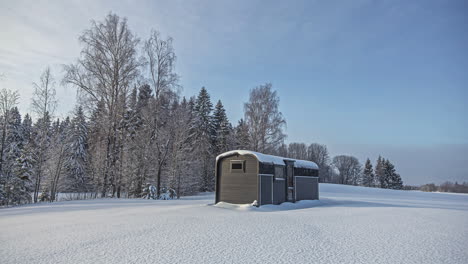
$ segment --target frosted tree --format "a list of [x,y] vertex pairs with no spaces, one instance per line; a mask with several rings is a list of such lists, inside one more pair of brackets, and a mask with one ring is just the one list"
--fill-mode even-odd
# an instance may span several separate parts
[[396,171],[394,166],[388,159],[383,162],[383,170],[385,177],[385,185],[384,183],[385,188],[392,189],[402,189],[403,185],[403,183],[400,176]]
[[283,157],[287,157],[289,156],[288,149],[288,145],[284,143],[282,143],[279,147],[277,151],[276,150],[276,155]]
[[384,172],[384,161],[385,161],[379,154],[379,156],[376,162],[375,169],[375,185],[378,187],[382,188],[386,188],[386,178]]
[[372,165],[370,160],[369,157],[366,161],[362,175],[362,185],[369,187],[373,186],[374,182],[374,174]]
[[156,162],[155,155],[151,155],[152,151],[152,145],[156,143],[156,138],[152,137],[156,120],[153,115],[153,111],[150,104],[154,99],[151,87],[146,84],[139,86],[135,103],[132,102],[133,94],[132,95],[129,110],[129,135],[132,136],[128,139],[128,170],[129,174],[128,183],[129,192],[132,197],[141,197],[146,184],[146,181],[151,170]]
[[201,191],[210,191],[214,189],[214,156],[213,149],[214,151],[213,141],[215,132],[214,127],[212,114],[213,106],[211,102],[210,97],[206,89],[202,87],[195,102],[193,125],[195,133],[194,140],[195,140],[194,144],[197,151],[201,166],[201,183],[202,181]]
[[333,165],[338,169],[339,173],[339,179],[338,183],[343,184],[355,185],[359,184],[359,180],[361,172],[361,166],[357,158],[350,156],[344,155],[340,155],[333,158]]
[[1,131],[0,154],[0,177],[3,172],[4,154],[7,143],[6,141],[8,132],[9,125],[12,117],[11,112],[12,108],[15,107],[18,102],[19,98],[18,92],[5,89],[1,89],[0,92],[0,107],[1,123],[1,127],[2,133]]
[[32,100],[32,108],[38,118],[35,128],[36,135],[35,136],[35,155],[36,163],[34,177],[34,190],[33,201],[38,202],[38,196],[41,186],[41,181],[45,170],[44,165],[48,158],[47,156],[48,146],[50,138],[50,127],[51,117],[53,114],[57,105],[57,101],[55,97],[56,92],[55,89],[55,80],[49,67],[46,67],[42,74],[38,83],[33,83],[34,88],[34,92]]
[[16,162],[16,161],[20,156],[25,143],[25,141],[22,124],[21,116],[19,112],[17,107],[13,107],[10,111],[10,115],[8,125],[6,129],[7,133],[5,142],[4,155],[4,162],[5,166],[3,168],[3,173],[11,173]]
[[12,205],[19,204],[30,201],[29,188],[30,184],[29,178],[19,175],[18,169],[21,165],[19,159],[23,153],[24,141],[21,116],[17,108],[13,106],[8,113],[8,122],[6,126],[2,126],[5,132],[5,137],[3,141],[4,146],[3,151],[4,152],[2,169],[0,177],[0,204]]
[[238,122],[237,126],[235,128],[235,148],[238,149],[249,150],[251,146],[249,134],[249,130],[248,126],[244,120],[240,119]]
[[102,189],[103,183],[103,175],[105,170],[106,150],[107,143],[106,140],[107,138],[105,120],[108,116],[105,104],[101,99],[92,111],[88,124],[88,143],[89,153],[88,151],[89,158],[87,166],[89,175],[94,186],[95,196],[97,196],[97,191]]
[[329,182],[331,181],[330,164],[330,159],[327,147],[324,145],[316,143],[313,143],[308,146],[307,151],[307,160],[309,160],[315,162],[319,167],[319,181],[322,182]]
[[101,195],[105,197],[109,190],[110,183],[116,179],[117,161],[119,156],[118,127],[120,122],[123,118],[124,107],[122,103],[126,101],[132,84],[139,74],[139,68],[141,64],[137,59],[137,46],[140,40],[134,36],[127,24],[127,20],[121,18],[117,15],[110,12],[103,21],[91,21],[91,27],[78,38],[83,46],[80,59],[74,64],[65,67],[66,72],[63,82],[76,86],[85,99],[93,105],[103,101],[105,110],[103,114],[107,116],[101,120],[105,136],[105,154],[104,169],[101,182]]
[[224,107],[220,99],[218,101],[215,107],[213,115],[214,137],[215,155],[225,152],[231,149],[231,145],[230,138],[232,128],[227,117]]
[[90,189],[90,179],[87,172],[88,150],[88,128],[82,107],[78,106],[71,121],[71,124],[68,130],[69,136],[65,163],[67,186],[69,191],[76,192],[88,192]]
[[154,150],[157,166],[156,170],[157,192],[157,197],[160,197],[163,173],[170,155],[170,151],[172,136],[168,123],[172,121],[170,119],[171,113],[170,108],[172,103],[177,100],[177,91],[179,87],[178,81],[179,77],[175,72],[176,55],[173,46],[173,40],[170,36],[164,39],[158,31],[152,30],[149,38],[145,41],[143,50],[150,82],[154,90],[154,102],[151,106],[152,110],[152,118],[149,123],[151,130],[150,144]]
[[30,194],[33,189],[31,180],[33,176],[33,168],[35,160],[33,159],[29,150],[23,148],[21,156],[17,159],[15,164],[13,173],[14,175],[13,180],[11,183],[12,187],[11,189],[12,191],[10,195],[13,204],[21,204],[30,203],[32,200],[31,194]]
[[249,128],[250,139],[253,150],[269,154],[273,154],[284,141],[285,137],[283,130],[286,124],[286,122],[279,110],[279,98],[276,92],[272,90],[272,85],[268,82],[267,84],[261,85],[251,90],[250,93],[249,101],[244,104],[244,112],[245,120]]
[[158,31],[152,29],[149,39],[145,41],[143,51],[147,64],[151,82],[153,86],[156,101],[158,101],[162,94],[172,93],[179,88],[178,82],[179,76],[174,72],[175,67],[176,57],[173,46],[173,39],[170,37],[163,39]]
[[65,173],[66,152],[68,140],[68,135],[70,124],[70,120],[67,116],[62,122],[58,119],[53,123],[52,127],[51,138],[49,144],[48,155],[48,159],[46,163],[49,184],[46,188],[50,193],[47,199],[51,202],[56,200],[58,193],[59,182],[63,177]]
[[295,142],[288,144],[288,156],[289,158],[305,160],[308,158],[307,147],[304,143],[300,143]]
[[26,114],[23,119],[22,124],[22,129],[24,144],[25,145],[29,144],[31,140],[32,132],[32,126],[33,124],[31,116],[28,114]]
[[173,105],[173,122],[170,123],[173,137],[171,150],[170,175],[171,180],[170,187],[176,191],[177,197],[178,199],[181,194],[189,194],[199,190],[195,190],[190,186],[194,183],[198,182],[199,179],[196,178],[192,172],[188,173],[190,166],[194,159],[194,151],[191,145],[192,141],[192,136],[190,126],[193,118],[189,103],[187,101],[184,96],[180,104],[175,102]]

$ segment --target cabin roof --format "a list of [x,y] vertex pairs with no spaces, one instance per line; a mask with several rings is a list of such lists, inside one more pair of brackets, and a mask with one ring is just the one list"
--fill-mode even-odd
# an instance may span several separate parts
[[235,154],[242,155],[252,155],[257,158],[259,162],[264,163],[268,163],[278,165],[285,165],[285,161],[294,161],[294,167],[299,168],[314,169],[318,170],[319,169],[316,163],[309,161],[294,159],[265,154],[257,152],[246,150],[231,150],[233,151],[226,152],[221,154],[216,157],[216,163],[218,160],[228,156],[237,155]]

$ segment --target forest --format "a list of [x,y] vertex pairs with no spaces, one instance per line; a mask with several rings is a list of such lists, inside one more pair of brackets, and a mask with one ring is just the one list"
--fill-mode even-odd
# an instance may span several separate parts
[[[228,118],[221,99],[213,102],[207,89],[202,87],[197,95],[186,97],[181,95],[180,78],[176,71],[176,56],[172,39],[153,29],[148,39],[140,40],[130,29],[126,19],[110,12],[102,21],[92,21],[90,25],[80,36],[81,51],[76,61],[63,66],[64,76],[56,76],[47,65],[33,84],[34,94],[31,103],[32,113],[21,114],[17,108],[20,92],[5,88],[0,91],[0,126],[1,131],[0,162],[0,205],[7,206],[44,201],[52,202],[57,200],[60,193],[71,194],[70,199],[79,199],[103,197],[169,199],[214,190],[214,172],[215,158],[218,154],[234,149],[247,149],[268,154],[313,161],[320,167],[320,182],[324,182],[394,189],[403,189],[403,182],[391,161],[379,156],[373,166],[370,158],[362,165],[356,157],[346,155],[330,156],[326,146],[322,144],[293,142],[286,144],[286,120],[280,110],[280,98],[271,83],[260,84],[250,90],[249,100],[244,103],[244,117],[233,124]],[[56,107],[59,103],[56,97],[56,87],[66,85],[76,88],[78,102],[73,112],[67,118],[57,119]]]

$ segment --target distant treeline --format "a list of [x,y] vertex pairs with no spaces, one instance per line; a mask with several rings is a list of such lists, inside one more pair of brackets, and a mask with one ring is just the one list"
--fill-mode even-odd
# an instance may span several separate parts
[[430,192],[442,192],[463,193],[468,193],[468,183],[464,182],[460,184],[458,182],[452,183],[454,182],[447,181],[447,182],[440,184],[442,185],[437,185],[433,183],[423,185],[419,188],[421,191]]

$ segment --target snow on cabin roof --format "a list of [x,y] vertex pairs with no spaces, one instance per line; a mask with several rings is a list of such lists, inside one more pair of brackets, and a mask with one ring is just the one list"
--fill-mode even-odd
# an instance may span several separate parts
[[287,158],[271,155],[269,155],[257,152],[246,150],[234,150],[232,151],[226,152],[221,154],[216,157],[216,161],[217,163],[219,159],[229,156],[237,154],[240,155],[249,155],[249,154],[254,156],[257,158],[259,162],[265,163],[269,163],[277,165],[285,165],[285,160],[288,161],[294,161],[294,167],[301,168],[314,169],[318,170],[319,169],[316,163],[309,161]]

